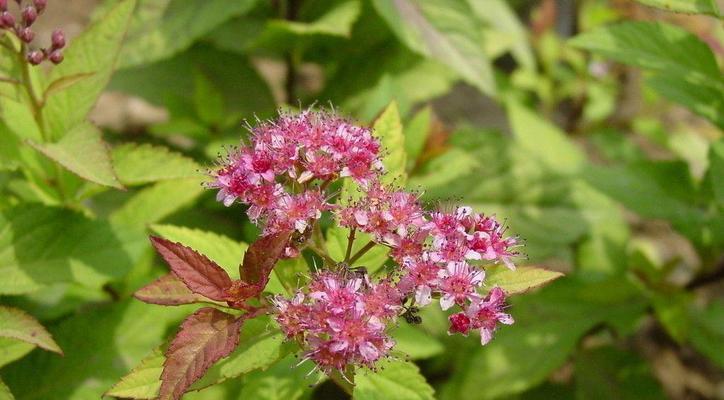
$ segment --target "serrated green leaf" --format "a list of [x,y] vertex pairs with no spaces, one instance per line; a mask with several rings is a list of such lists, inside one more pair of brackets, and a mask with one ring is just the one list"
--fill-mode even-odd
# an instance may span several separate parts
[[413,360],[429,358],[438,355],[444,351],[444,347],[441,342],[436,339],[430,334],[412,325],[402,322],[390,332],[396,343],[393,351],[398,351]]
[[715,85],[710,86],[688,82],[684,78],[677,76],[663,73],[654,76],[646,80],[647,84],[667,99],[688,108],[695,113],[706,118],[720,128],[724,130],[724,89]]
[[15,399],[10,390],[5,384],[0,377],[0,400],[13,400]]
[[[239,347],[230,355],[216,364],[197,382],[192,386],[191,390],[198,390],[244,374],[257,369],[265,369],[287,354],[282,345],[285,336],[278,331],[268,328],[269,320],[264,318],[246,321],[242,327]],[[122,397],[127,397],[137,399],[151,399],[157,396],[161,384],[160,377],[165,358],[161,349],[156,349],[137,366],[110,389],[107,394]]]
[[224,0],[141,0],[133,16],[129,31],[121,53],[120,68],[126,68],[156,61],[169,57],[187,48],[196,40],[231,18],[246,13],[256,4],[256,0],[243,0],[231,2]]
[[85,180],[102,185],[121,189],[123,188],[116,175],[111,162],[108,146],[103,140],[101,131],[89,123],[81,123],[73,128],[56,143],[45,143],[29,142],[31,146],[44,155]]
[[[64,357],[44,352],[37,352],[3,369],[3,377],[18,398],[39,400],[53,398],[73,400],[99,399],[105,392],[154,348],[161,344],[170,332],[174,332],[180,320],[194,310],[194,306],[166,307],[144,304],[132,298],[121,302],[86,308],[63,320],[51,329],[55,338],[62,348],[68,349]],[[52,376],[56,379],[28,379],[28,370],[39,376]]]
[[19,309],[10,307],[0,306],[0,336],[20,340],[42,348],[46,350],[62,354],[62,351],[55,342],[50,334],[34,317]]
[[302,398],[314,389],[309,383],[313,378],[308,375],[311,367],[309,362],[299,366],[299,360],[295,357],[289,356],[264,371],[255,371],[248,374],[244,377],[244,381],[239,398],[244,399],[273,400],[296,400]]
[[497,92],[491,64],[484,50],[483,44],[485,39],[480,28],[480,21],[476,19],[468,4],[464,2],[448,0],[434,2],[418,0],[374,0],[373,3],[377,12],[381,15],[398,38],[413,51],[436,60],[458,73],[463,79],[475,86],[485,94],[493,95]]
[[141,227],[161,221],[169,215],[190,204],[203,192],[200,179],[180,179],[160,182],[139,191],[120,208],[111,213],[110,219],[115,223]]
[[408,158],[408,167],[418,159],[422,152],[432,128],[432,108],[427,106],[415,114],[406,125],[404,129],[405,145],[405,152]]
[[43,108],[43,118],[50,136],[55,139],[60,139],[73,127],[83,122],[109,80],[132,14],[137,0],[125,0],[118,3],[103,17],[97,21],[82,34],[70,42],[69,46],[65,51],[65,61],[53,69],[48,79],[51,83],[62,78],[82,74],[94,74],[49,96]]
[[381,361],[377,372],[367,371],[360,371],[355,376],[355,385],[352,399],[357,400],[385,400],[389,399],[408,400],[434,400],[434,390],[427,382],[417,366],[410,362],[399,360],[393,361]]
[[714,16],[719,16],[719,10],[716,1],[712,0],[636,0],[646,5],[673,12],[691,14],[706,14]]
[[582,151],[573,144],[560,129],[550,122],[543,119],[515,101],[509,101],[507,105],[508,115],[517,144],[539,158],[540,162],[554,171],[562,173],[573,173],[577,171],[585,164],[586,158]]
[[168,148],[146,144],[139,144],[129,143],[114,148],[111,153],[114,168],[120,182],[126,185],[138,185],[165,180],[200,177],[199,165],[193,160],[179,153],[171,152]]
[[66,210],[57,208],[23,205],[0,212],[0,277],[0,294],[22,294],[37,290],[48,284],[59,282],[78,282],[87,286],[98,287],[112,279],[121,277],[130,269],[147,243],[141,232],[110,224],[105,221],[91,220],[79,214]]
[[385,167],[386,175],[382,178],[383,183],[395,183],[399,185],[405,185],[407,177],[406,170],[407,156],[405,152],[405,142],[399,110],[396,102],[392,102],[387,107],[375,121],[372,127],[374,136],[380,140],[383,153],[382,161]]
[[572,46],[590,51],[619,62],[668,74],[674,74],[704,85],[722,85],[721,72],[710,48],[695,35],[679,27],[661,22],[628,21],[608,26],[600,27],[589,32],[582,33],[569,41]]
[[542,286],[564,275],[560,272],[529,266],[518,267],[514,272],[503,265],[499,265],[485,268],[486,275],[485,284],[488,289],[497,286],[501,287],[509,295],[522,293],[534,288]]
[[117,383],[110,388],[104,395],[124,398],[141,399],[148,399],[153,398],[157,395],[160,384],[160,377],[163,370],[164,358],[162,350],[159,347],[147,356],[132,370]]
[[[332,7],[326,13],[315,20],[310,22],[299,22],[293,21],[273,20],[268,23],[268,30],[297,35],[324,35],[348,37],[350,34],[352,26],[359,16],[361,6],[359,0],[352,0],[343,2]],[[259,40],[261,41],[270,40],[263,37],[270,34],[266,31]]]
[[21,358],[32,351],[35,347],[35,346],[26,342],[4,337],[0,337],[0,368],[16,360]]
[[482,346],[472,337],[453,362],[454,370],[451,379],[445,383],[440,394],[440,400],[478,400],[499,398],[522,392],[542,382],[553,371],[565,363],[581,336],[595,325],[603,322],[617,326],[633,325],[645,308],[647,303],[640,298],[637,289],[616,279],[592,286],[572,279],[558,280],[537,293],[512,298],[511,312],[516,322],[511,327],[501,327],[488,345]]

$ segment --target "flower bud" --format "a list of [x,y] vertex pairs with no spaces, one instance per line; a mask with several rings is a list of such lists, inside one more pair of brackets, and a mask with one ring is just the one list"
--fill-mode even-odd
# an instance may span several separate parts
[[50,53],[49,58],[50,61],[55,64],[59,64],[64,60],[64,56],[61,50],[55,50]]
[[7,11],[7,0],[0,0],[0,11]]
[[18,30],[17,33],[18,38],[23,41],[23,42],[28,43],[32,42],[35,36],[35,34],[29,27],[25,27]]
[[15,20],[14,16],[10,13],[6,11],[4,11],[0,16],[0,23],[3,27],[8,28],[12,28],[15,24]]
[[34,65],[39,65],[44,59],[44,55],[41,51],[37,50],[36,50],[29,52],[26,56],[27,61],[31,64]]
[[45,8],[46,8],[47,4],[47,0],[33,0],[33,4],[37,10],[38,13],[42,13]]
[[51,36],[52,48],[56,50],[64,47],[66,43],[64,34],[62,30],[58,29],[54,30]]
[[27,28],[28,27],[31,26],[36,20],[38,15],[37,10],[32,6],[28,6],[23,9],[22,14],[21,13],[23,22]]

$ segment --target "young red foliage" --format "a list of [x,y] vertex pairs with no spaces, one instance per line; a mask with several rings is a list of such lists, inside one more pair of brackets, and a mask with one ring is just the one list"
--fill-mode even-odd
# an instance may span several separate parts
[[150,237],[152,244],[168,264],[170,268],[192,292],[202,295],[212,300],[227,301],[226,290],[232,286],[232,281],[228,274],[218,265],[203,255],[186,246],[157,237]]
[[240,329],[245,317],[236,317],[210,307],[206,307],[198,310],[184,320],[178,333],[165,353],[166,359],[161,377],[162,382],[158,399],[163,400],[178,400],[193,383],[201,377],[215,362],[231,353],[238,345],[240,334]]
[[250,245],[244,256],[243,262],[239,269],[241,280],[248,284],[258,286],[260,293],[268,282],[270,274],[277,262],[282,256],[291,236],[292,231],[287,231],[263,237]]
[[134,293],[134,298],[150,304],[165,305],[171,306],[196,303],[205,301],[210,302],[212,300],[191,291],[174,273],[170,273],[159,278],[155,281],[141,288]]

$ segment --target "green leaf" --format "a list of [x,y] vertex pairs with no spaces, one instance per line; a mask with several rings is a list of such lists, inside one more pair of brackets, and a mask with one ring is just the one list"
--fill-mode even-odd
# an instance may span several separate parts
[[129,143],[116,147],[112,151],[113,166],[120,182],[126,185],[140,185],[153,182],[173,179],[192,178],[201,176],[199,164],[181,154],[173,152],[165,147],[142,144]]
[[239,279],[239,268],[244,254],[248,246],[246,243],[236,241],[226,236],[211,232],[188,228],[170,225],[152,225],[150,229],[164,238],[172,241],[181,243],[191,248],[204,255],[222,267],[233,279]]
[[275,400],[296,400],[302,398],[314,389],[309,383],[313,378],[308,376],[311,362],[299,366],[299,360],[295,357],[289,356],[264,371],[254,371],[248,374],[244,377],[244,381],[239,398],[244,399]]
[[3,121],[14,135],[19,138],[41,141],[43,137],[41,132],[33,116],[31,109],[27,105],[4,96],[0,96],[0,111]]
[[[121,302],[85,308],[50,328],[59,345],[67,350],[64,358],[45,352],[37,352],[3,369],[3,377],[19,399],[43,399],[54,398],[70,400],[97,399],[154,348],[164,341],[165,336],[176,329],[180,320],[194,310],[194,306],[166,307],[145,304],[133,299],[129,299]],[[56,379],[28,379],[28,370],[39,376],[52,376]]]
[[[244,374],[257,369],[264,370],[286,354],[282,346],[284,335],[277,330],[268,329],[269,318],[261,318],[247,321],[242,325],[240,344],[233,353],[213,366],[200,381],[193,385],[191,390],[198,390]],[[144,358],[139,365],[126,375],[108,391],[108,395],[138,399],[149,399],[156,398],[161,384],[160,377],[165,358],[161,349],[157,349],[152,353]]]
[[220,125],[225,117],[225,108],[223,95],[210,79],[206,77],[204,73],[199,71],[195,71],[194,76],[194,94],[193,98],[194,102],[195,110],[202,122],[209,125]]
[[643,4],[665,10],[679,13],[694,14],[706,14],[714,16],[720,16],[719,10],[716,1],[712,0],[636,0]]
[[169,57],[187,48],[196,40],[231,18],[246,13],[256,4],[256,0],[242,0],[231,2],[224,0],[141,0],[134,14],[121,54],[120,68],[126,68],[156,61]]
[[2,337],[0,337],[0,368],[16,360],[21,358],[32,351],[36,347],[29,343],[13,339]]
[[480,28],[480,23],[467,3],[451,0],[433,2],[418,0],[374,0],[373,3],[377,12],[381,15],[398,38],[413,51],[441,62],[456,72],[465,80],[478,88],[485,94],[494,95],[496,90],[492,67],[483,47],[485,39]]
[[440,354],[444,351],[444,347],[442,343],[436,339],[430,333],[425,332],[421,329],[406,323],[402,322],[390,332],[396,343],[393,351],[399,351],[406,357],[413,360],[433,357]]
[[79,214],[64,209],[25,205],[5,210],[0,213],[0,274],[3,278],[0,282],[0,294],[22,294],[37,290],[48,284],[60,282],[78,282],[87,286],[99,287],[111,280],[123,276],[132,266],[146,244],[145,237],[138,232],[103,221],[91,220]]
[[160,182],[139,191],[120,208],[111,213],[110,219],[115,223],[141,227],[158,222],[180,209],[189,205],[204,191],[200,179],[180,179]]
[[695,35],[683,29],[670,24],[658,22],[628,21],[613,25],[601,27],[574,37],[568,42],[575,47],[587,50],[622,63],[684,77],[688,81],[696,82],[705,86],[712,85],[722,86],[721,72],[710,48]]
[[483,2],[472,0],[466,0],[477,17],[492,27],[496,33],[502,34],[510,43],[510,48],[514,57],[521,67],[529,69],[534,69],[536,65],[534,56],[531,47],[528,33],[510,5],[504,0],[490,0]]
[[163,366],[165,358],[161,349],[157,347],[151,354],[147,356],[132,370],[118,382],[111,387],[104,395],[124,398],[141,399],[150,399],[157,396],[160,385],[160,377],[163,370]]
[[509,295],[518,294],[523,293],[531,289],[539,287],[563,276],[560,272],[529,266],[518,267],[514,272],[502,265],[485,268],[486,275],[485,284],[488,288],[499,286]]
[[713,302],[703,309],[692,313],[693,319],[690,335],[690,340],[695,349],[705,355],[720,367],[724,368],[724,355],[721,350],[721,344],[724,339],[724,301],[718,300]]
[[62,354],[62,351],[55,342],[52,337],[42,325],[32,316],[19,309],[10,307],[0,306],[0,336],[20,340],[42,348],[46,350]]
[[383,152],[385,152],[382,158],[386,173],[382,180],[383,182],[388,184],[393,182],[399,185],[405,185],[407,177],[406,170],[407,156],[405,152],[405,142],[399,110],[396,102],[392,102],[387,107],[375,121],[372,127],[374,136],[380,140]]
[[10,390],[0,378],[0,400],[13,400],[15,399]]
[[[350,35],[352,26],[359,16],[361,7],[359,0],[351,0],[334,5],[330,10],[315,20],[310,22],[303,22],[279,20],[272,20],[268,22],[267,30],[296,35],[325,35],[347,37]],[[269,32],[265,32],[258,41],[264,42],[269,39],[264,37],[267,35],[274,36]]]
[[710,185],[715,200],[720,206],[724,206],[724,185],[720,184],[724,181],[724,139],[720,139],[712,143],[709,152],[709,169],[707,173],[707,179]]
[[415,115],[404,128],[405,146],[405,152],[408,158],[408,164],[413,164],[421,155],[426,143],[432,128],[432,108],[427,106],[415,114]]
[[724,129],[724,88],[714,85],[705,85],[692,83],[678,76],[661,73],[646,80],[647,84],[663,96],[668,99],[688,108],[695,113],[706,118],[722,129]]
[[366,371],[358,372],[355,377],[355,385],[352,398],[356,400],[384,400],[388,399],[405,400],[434,400],[434,390],[426,381],[424,376],[420,372],[418,367],[414,363],[399,360],[380,362],[378,372]]
[[119,181],[112,166],[108,145],[103,141],[101,132],[94,126],[89,123],[82,123],[73,128],[56,143],[45,143],[28,142],[31,146],[49,158],[80,177],[88,181],[102,185],[122,189],[124,188]]
[[440,399],[478,400],[504,397],[527,390],[545,380],[550,373],[565,363],[581,336],[594,326],[603,322],[617,326],[634,324],[635,319],[641,315],[646,305],[640,298],[637,289],[616,279],[599,284],[590,285],[571,279],[558,281],[535,293],[514,298],[510,311],[517,322],[512,326],[499,328],[491,342],[482,348],[475,338],[467,338],[465,349],[458,351],[459,356],[451,362],[454,367],[452,378],[442,387]]
[[48,96],[42,114],[50,135],[56,139],[62,138],[71,128],[83,122],[109,80],[132,14],[137,0],[125,0],[118,3],[105,15],[72,41],[65,51],[65,61],[53,69],[48,79],[51,83],[62,79],[83,74],[94,74]]
[[651,374],[647,364],[633,353],[620,351],[612,347],[597,348],[580,352],[576,357],[575,370],[575,375],[577,398],[582,399],[619,399],[624,400],[653,399],[661,399],[666,397],[661,387]]
[[572,173],[577,171],[584,165],[586,158],[582,151],[573,144],[560,129],[550,122],[543,119],[515,101],[509,101],[507,104],[509,120],[516,139],[516,143],[538,158],[542,164],[554,171],[562,173]]

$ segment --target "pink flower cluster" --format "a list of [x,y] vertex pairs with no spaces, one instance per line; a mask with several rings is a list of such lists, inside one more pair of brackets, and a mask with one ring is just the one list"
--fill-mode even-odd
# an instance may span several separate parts
[[290,300],[280,297],[273,299],[278,312],[277,320],[286,337],[297,339],[306,350],[304,358],[313,360],[320,369],[327,373],[337,370],[342,371],[349,365],[361,365],[373,367],[375,362],[388,354],[394,343],[386,331],[387,326],[399,313],[402,308],[402,295],[387,281],[372,283],[367,277],[349,276],[340,273],[322,272],[314,276],[306,294],[300,291]]
[[[339,225],[350,229],[348,249],[344,260],[333,260],[321,249],[309,246],[325,260],[325,269],[314,274],[308,287],[289,299],[278,297],[273,300],[277,321],[288,338],[296,340],[305,350],[305,358],[313,360],[324,372],[343,371],[350,365],[373,366],[376,361],[388,354],[394,342],[387,333],[387,326],[401,316],[410,321],[419,321],[418,308],[438,299],[443,310],[459,307],[450,317],[449,333],[467,334],[473,330],[479,331],[483,345],[490,341],[498,323],[509,324],[514,320],[504,312],[505,294],[501,288],[493,287],[486,296],[479,293],[486,277],[482,263],[501,263],[514,270],[511,258],[517,255],[518,238],[506,236],[506,228],[493,217],[475,213],[468,207],[460,207],[450,212],[424,210],[416,194],[387,187],[381,183],[382,165],[379,157],[380,145],[368,129],[356,126],[332,114],[308,110],[298,115],[282,115],[277,121],[264,123],[251,130],[251,143],[232,152],[212,175],[210,187],[219,189],[217,198],[228,206],[237,201],[249,205],[247,212],[251,220],[262,225],[264,235],[293,231],[300,232],[301,239],[287,245],[286,256],[293,257],[303,250],[308,233],[324,212],[333,212]],[[358,251],[367,251],[372,245],[387,247],[398,268],[377,283],[348,267],[362,254],[350,255],[357,231],[367,233],[373,240]],[[361,195],[355,201],[335,202],[333,194],[328,193],[332,182],[348,176],[359,184]]]
[[278,120],[261,124],[251,129],[250,144],[234,150],[223,161],[221,167],[215,170],[209,187],[220,189],[216,198],[228,206],[237,201],[249,205],[248,214],[253,222],[266,221],[263,234],[267,235],[286,230],[296,230],[302,232],[325,211],[331,208],[322,190],[330,183],[339,177],[351,177],[359,183],[365,184],[376,176],[383,167],[378,157],[380,145],[368,129],[356,126],[333,114],[308,110],[296,115],[282,114]]

